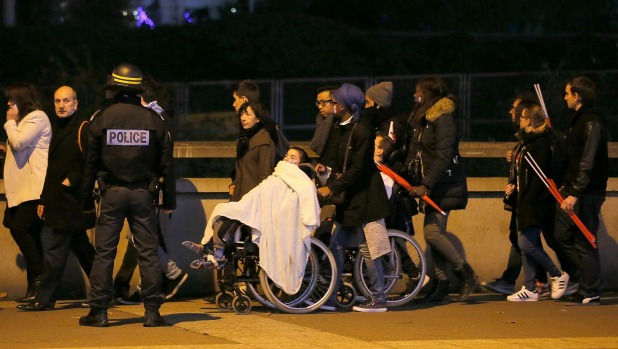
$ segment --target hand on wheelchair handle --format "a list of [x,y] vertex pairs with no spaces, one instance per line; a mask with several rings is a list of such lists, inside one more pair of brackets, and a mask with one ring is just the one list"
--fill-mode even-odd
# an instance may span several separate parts
[[330,198],[333,194],[329,187],[325,186],[323,187],[318,188],[317,192],[318,194],[319,195],[324,198]]

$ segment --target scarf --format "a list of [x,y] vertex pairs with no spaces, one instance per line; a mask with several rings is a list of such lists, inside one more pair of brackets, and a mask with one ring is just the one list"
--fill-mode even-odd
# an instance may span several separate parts
[[237,145],[237,160],[239,160],[246,154],[249,149],[249,143],[251,138],[263,127],[262,123],[258,122],[257,124],[252,127],[248,129],[242,129],[240,132],[239,139]]
[[319,113],[316,118],[316,129],[313,138],[310,143],[310,148],[314,151],[320,156],[321,156],[327,143],[329,135],[333,126],[334,122],[334,115],[330,114],[323,118]]

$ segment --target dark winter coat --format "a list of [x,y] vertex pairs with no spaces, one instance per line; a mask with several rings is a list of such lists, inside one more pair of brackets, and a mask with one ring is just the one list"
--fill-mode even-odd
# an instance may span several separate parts
[[[423,185],[430,190],[429,197],[444,211],[464,209],[468,201],[468,194],[464,163],[459,153],[459,139],[457,127],[454,116],[455,108],[455,103],[447,98],[442,98],[427,110],[425,114],[418,116],[416,120],[411,120],[413,128],[410,138],[410,143],[408,153],[408,164],[417,157],[419,162],[419,182],[411,185]],[[433,209],[429,205],[426,209]]]
[[[396,170],[404,164],[406,159],[408,137],[406,123],[407,125],[407,119],[406,115],[397,111],[391,107],[380,108],[372,107],[364,109],[360,119],[360,123],[366,123],[375,130],[376,134],[389,137],[394,140],[395,144],[393,151],[387,159],[384,159],[384,163],[392,169]],[[391,132],[391,123],[392,125],[392,135]]]
[[[334,194],[345,191],[345,202],[336,208],[336,221],[345,227],[350,227],[364,224],[384,218],[389,215],[389,206],[383,180],[373,161],[375,132],[365,124],[357,123],[355,128],[353,124],[343,125],[336,125],[332,131],[338,133],[340,138],[337,148],[337,164],[332,168],[332,172],[327,185]],[[339,176],[336,175],[342,172],[348,140],[351,135],[352,138],[348,158],[346,171]]]
[[[84,213],[80,207],[80,189],[82,184],[85,165],[85,155],[88,124],[85,119],[77,112],[67,119],[53,118],[52,129],[52,135],[49,152],[48,164],[44,186],[41,196],[40,204],[44,206],[45,225],[54,229],[69,230],[81,230],[94,227],[94,212]],[[61,184],[65,179],[69,181],[69,186]]]
[[598,109],[583,106],[571,117],[567,137],[567,148],[568,162],[563,181],[563,193],[576,197],[583,194],[605,196],[608,177],[608,142],[606,130],[606,123]]
[[525,159],[526,154],[530,155],[536,162],[540,168],[547,177],[551,178],[552,158],[550,131],[544,127],[541,129],[538,128],[531,132],[522,134],[521,145],[519,152],[515,154],[516,174],[516,182],[518,190],[517,197],[517,230],[522,231],[528,228],[535,227],[545,230],[551,228],[554,220],[555,208],[555,202],[551,194],[539,176]]
[[231,198],[232,201],[238,201],[248,192],[273,173],[275,166],[276,147],[274,142],[265,128],[263,128],[250,138],[248,150],[241,158],[236,160],[235,178],[233,183],[235,186],[234,192]]
[[318,160],[318,163],[332,168],[337,162],[337,149],[341,136],[340,132],[335,132],[336,124],[340,123],[340,118],[333,118],[334,125],[330,128],[327,138],[326,143],[320,156]]
[[404,114],[399,112],[391,107],[386,107],[384,108],[366,108],[361,115],[360,120],[361,123],[367,122],[374,127],[377,134],[388,136],[392,121],[395,140],[395,149],[401,148],[407,144],[407,132],[406,128],[407,118]]

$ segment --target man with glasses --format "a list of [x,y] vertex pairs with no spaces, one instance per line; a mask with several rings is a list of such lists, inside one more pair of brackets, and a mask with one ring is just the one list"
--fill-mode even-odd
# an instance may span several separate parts
[[331,131],[335,123],[333,109],[333,105],[337,103],[332,99],[332,93],[339,87],[336,85],[328,85],[318,88],[315,104],[318,108],[318,114],[316,117],[316,131],[309,147],[319,155],[318,163],[315,169],[319,175],[327,173],[327,169],[335,163],[336,159],[336,152],[331,151],[338,143],[338,136]]

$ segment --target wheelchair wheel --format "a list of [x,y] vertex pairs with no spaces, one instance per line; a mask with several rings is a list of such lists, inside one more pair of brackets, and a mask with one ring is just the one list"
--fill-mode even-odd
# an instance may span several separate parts
[[[260,284],[260,282],[256,281],[245,281],[246,292],[249,296],[261,304],[267,307],[272,309],[276,309],[275,307],[266,296]],[[261,273],[261,269],[258,263],[252,260],[251,265],[247,264],[244,268],[252,268],[251,273],[251,278],[254,279],[259,280],[259,274]]]
[[239,314],[244,314],[248,313],[251,309],[251,299],[247,296],[243,294],[242,295],[236,296],[233,298],[232,303],[232,307],[235,312]]
[[326,302],[334,291],[336,284],[336,266],[334,258],[327,246],[317,239],[311,237],[311,249],[305,270],[305,274],[298,292],[291,295],[287,294],[274,283],[263,270],[260,276],[260,283],[266,295],[274,306],[281,311],[295,314],[308,313],[317,309]]
[[[419,293],[423,285],[423,281],[426,275],[426,266],[425,257],[422,249],[416,240],[411,236],[398,230],[388,229],[388,234],[391,246],[391,252],[381,257],[383,266],[385,281],[385,290],[388,306],[399,306],[407,303],[415,296]],[[354,270],[354,277],[360,293],[367,297],[371,297],[370,286],[364,261],[360,253],[356,258]]]
[[337,291],[337,299],[338,307],[343,308],[348,308],[352,307],[355,303],[357,294],[356,290],[352,284],[348,283],[342,283],[340,287]]
[[232,303],[233,295],[228,292],[224,291],[219,293],[218,293],[215,299],[215,303],[220,310],[232,310]]

